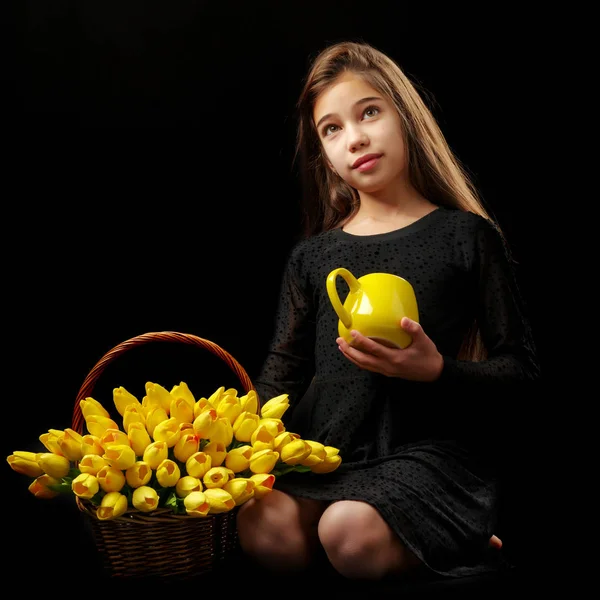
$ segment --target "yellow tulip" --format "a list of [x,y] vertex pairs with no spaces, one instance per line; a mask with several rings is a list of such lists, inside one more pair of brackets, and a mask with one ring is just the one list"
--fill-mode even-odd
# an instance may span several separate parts
[[97,474],[96,477],[100,486],[105,492],[118,491],[122,489],[126,482],[125,474],[121,470],[111,466],[105,466],[100,469]]
[[91,414],[84,418],[85,420],[87,429],[89,433],[101,439],[107,429],[114,429],[118,430],[118,424],[112,419],[108,417],[104,417],[103,415]]
[[100,442],[100,438],[91,434],[87,434],[82,436],[81,449],[84,456],[91,454],[102,456],[104,453],[104,448]]
[[187,401],[183,398],[179,397],[180,398],[173,398],[171,402],[170,411],[169,411],[171,418],[174,418],[178,424],[187,423],[192,423],[194,419],[193,412],[193,407],[190,407]]
[[29,486],[28,489],[36,498],[45,499],[50,499],[56,497],[60,493],[50,489],[48,485],[56,485],[61,482],[47,474],[42,474],[35,479]]
[[225,445],[223,443],[210,441],[204,448],[204,453],[211,457],[211,463],[213,467],[220,466],[226,458],[227,452]]
[[146,513],[151,512],[157,509],[159,500],[157,492],[155,489],[149,486],[141,486],[133,490],[132,497],[132,504],[136,509]]
[[95,514],[100,521],[114,519],[120,516],[126,512],[128,508],[128,504],[127,497],[119,492],[110,492],[102,497],[100,508],[99,506]]
[[161,407],[152,407],[147,411],[146,416],[146,428],[150,436],[154,438],[154,432],[157,426],[161,423],[169,419],[168,413]]
[[234,477],[234,472],[226,467],[211,467],[203,477],[203,481],[205,488],[209,489],[213,488],[222,487],[231,479]]
[[236,506],[235,501],[229,492],[221,488],[210,488],[212,489],[207,489],[203,492],[210,507],[208,512],[211,514],[216,514],[229,511]]
[[47,453],[40,453],[38,456],[38,463],[43,472],[57,479],[67,476],[68,473],[71,467],[70,461],[64,456],[57,455],[53,453],[49,452]]
[[284,446],[281,451],[281,460],[289,465],[295,465],[300,464],[303,460],[309,456],[312,450],[311,446],[303,439],[296,439]]
[[225,392],[225,390],[224,386],[221,386],[212,394],[208,397],[208,401],[212,407],[216,409],[218,406]]
[[242,411],[233,424],[232,428],[237,441],[246,442],[250,442],[252,435],[259,425],[260,419],[259,415],[254,413],[250,413],[246,411]]
[[273,449],[281,453],[282,448],[289,443],[295,439],[297,439],[293,433],[285,431],[275,437]]
[[83,455],[81,446],[82,436],[77,432],[71,429],[65,429],[62,436],[57,438],[57,443],[60,449],[61,454],[73,462],[80,460]]
[[202,397],[195,403],[194,408],[193,414],[194,416],[194,420],[205,410],[215,409],[214,408],[207,398]]
[[323,461],[311,467],[311,471],[314,473],[321,474],[330,473],[338,468],[342,461],[341,457],[339,455],[339,449],[331,446],[325,446],[326,457]]
[[234,423],[236,419],[243,410],[239,400],[237,396],[229,395],[223,398],[216,409],[218,417],[225,418],[227,419],[230,425]]
[[185,464],[186,472],[191,476],[201,479],[212,466],[212,461],[211,456],[202,451],[195,453],[188,458]]
[[260,412],[262,418],[270,418],[281,419],[283,415],[289,407],[289,398],[288,394],[283,394],[272,398],[261,407]]
[[238,506],[244,503],[248,500],[253,497],[254,494],[255,482],[249,478],[233,478],[226,483],[223,487],[224,490],[230,493],[236,504]]
[[133,449],[127,444],[109,444],[107,447],[103,458],[113,467],[122,470],[126,470],[135,464],[136,460],[136,455]]
[[9,465],[15,472],[26,475],[30,477],[37,477],[43,475],[45,472],[38,462],[40,453],[36,453],[25,451],[16,451],[7,457],[7,461]]
[[259,499],[271,492],[276,479],[274,475],[269,473],[262,473],[258,474],[255,474],[249,477],[255,483],[253,498]]
[[156,470],[156,477],[159,483],[163,487],[171,487],[175,486],[181,475],[179,466],[172,459],[165,459],[160,464]]
[[188,495],[193,492],[201,492],[203,488],[202,482],[198,478],[187,475],[180,478],[177,482],[175,488],[176,492],[179,497],[184,498]]
[[153,442],[144,424],[137,422],[132,422],[129,426],[127,433],[128,442],[134,451],[136,456],[143,456],[145,449]]
[[122,386],[113,389],[113,401],[116,408],[119,414],[123,416],[127,407],[132,404],[141,408],[141,404],[137,397],[132,394],[128,391]]
[[200,439],[208,439],[208,433],[217,419],[217,413],[215,409],[209,409],[202,412],[194,419],[193,424],[193,428],[194,432],[198,435]]
[[78,465],[79,469],[82,473],[88,473],[93,475],[97,475],[98,471],[102,468],[109,465],[107,461],[103,457],[93,454],[85,454],[82,458]]
[[191,433],[183,433],[180,438],[173,448],[173,454],[178,461],[185,463],[190,456],[199,451],[199,437],[193,432]]
[[302,460],[300,464],[304,466],[312,467],[322,462],[326,457],[325,446],[321,443],[314,441],[310,440],[306,440],[306,442],[311,448],[311,452],[306,458]]
[[71,489],[76,496],[86,499],[90,499],[98,493],[99,489],[99,481],[96,476],[88,473],[82,473],[74,478],[71,484]]
[[130,487],[135,488],[146,485],[150,481],[153,472],[149,465],[143,461],[136,461],[136,463],[125,471],[126,482]]
[[147,382],[145,386],[146,394],[142,401],[143,406],[161,406],[168,414],[172,397],[168,390],[159,384],[151,382]]
[[176,399],[180,398],[185,400],[192,412],[196,401],[194,396],[185,382],[181,381],[179,385],[175,385],[170,392],[171,396]]
[[145,428],[145,422],[146,418],[144,414],[141,405],[130,404],[125,408],[122,421],[123,421],[123,429],[127,434],[132,423],[141,423]]
[[94,414],[101,415],[105,417],[110,418],[110,413],[104,408],[100,402],[91,397],[87,397],[79,402],[80,409],[82,414],[84,418],[89,415]]
[[236,474],[249,468],[250,460],[253,453],[253,448],[249,445],[243,445],[229,451],[225,459],[225,466]]
[[48,451],[57,454],[62,455],[62,452],[58,444],[58,439],[64,434],[62,431],[60,436],[52,431],[55,431],[53,430],[39,436],[39,440],[41,441]]
[[270,473],[279,459],[279,453],[268,449],[267,449],[254,452],[250,460],[249,468],[254,474],[263,473]]
[[210,441],[221,442],[226,448],[230,444],[233,438],[233,430],[231,424],[227,418],[222,417],[218,417],[208,432],[207,437]]
[[208,514],[210,507],[205,495],[202,491],[194,491],[184,497],[184,506],[188,515],[194,517],[204,517]]
[[126,433],[118,429],[108,428],[100,438],[100,444],[105,448],[109,445],[114,444],[129,445],[129,439]]
[[239,398],[240,403],[243,411],[245,411],[251,414],[258,414],[258,396],[255,390],[250,390],[247,394]]
[[180,438],[181,434],[177,420],[173,417],[170,418],[159,423],[154,429],[153,437],[155,441],[164,441],[167,445],[170,448],[174,446]]
[[144,462],[149,465],[151,469],[156,470],[161,462],[168,457],[168,448],[166,442],[162,441],[157,441],[149,444],[145,449],[142,457]]

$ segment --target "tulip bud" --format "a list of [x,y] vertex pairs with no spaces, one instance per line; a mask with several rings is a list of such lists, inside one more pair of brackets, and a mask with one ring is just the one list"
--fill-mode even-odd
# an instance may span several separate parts
[[239,398],[240,403],[243,411],[245,411],[251,414],[258,414],[258,398],[257,394],[255,390],[250,390],[247,394]]
[[109,466],[105,466],[100,469],[97,474],[96,477],[100,486],[105,492],[120,491],[125,484],[126,480],[124,473],[120,469]]
[[123,386],[113,389],[113,398],[114,404],[119,414],[123,416],[127,407],[132,404],[141,408],[141,404],[137,398],[137,397],[130,393]]
[[192,411],[193,412],[195,402],[195,398],[186,383],[182,381],[179,385],[175,385],[170,392],[172,398],[176,399],[180,398],[184,400]]
[[98,493],[99,489],[99,481],[96,476],[88,473],[82,473],[74,478],[71,484],[71,489],[76,496],[86,499],[90,499]]
[[144,451],[143,456],[143,461],[149,465],[151,469],[156,470],[161,462],[168,457],[168,448],[166,442],[162,441],[157,441],[149,444]]
[[83,436],[82,435],[81,450],[84,456],[91,454],[102,456],[105,452],[104,448],[100,442],[100,438],[91,434],[87,434]]
[[80,472],[84,473],[88,473],[93,475],[97,475],[98,471],[104,467],[109,465],[105,458],[94,454],[86,454],[81,460],[78,465]]
[[128,508],[128,504],[127,497],[119,492],[109,492],[102,498],[100,507],[96,510],[96,515],[99,520],[109,520],[117,518],[126,512]]
[[60,479],[68,474],[71,467],[70,461],[64,456],[57,455],[49,452],[47,453],[40,453],[38,456],[38,464],[45,473],[56,479]]
[[248,500],[253,497],[254,494],[255,482],[249,478],[235,478],[228,481],[223,487],[224,490],[230,493],[235,502],[236,506],[238,506],[244,503]]
[[223,487],[230,479],[234,477],[234,472],[224,467],[213,467],[203,476],[203,481],[205,488],[209,489],[219,487]]
[[199,451],[199,438],[192,430],[192,433],[188,433],[182,434],[180,438],[173,448],[173,454],[178,461],[185,463],[190,456]]
[[47,449],[51,453],[62,455],[62,452],[58,444],[58,440],[65,433],[60,431],[60,435],[54,432],[54,430],[43,434],[39,438],[39,439]]
[[176,484],[175,489],[178,496],[183,498],[193,492],[201,492],[203,488],[202,482],[198,478],[187,475],[180,478]]
[[127,436],[129,444],[135,452],[136,457],[142,457],[146,448],[153,442],[144,424],[137,422],[132,422],[129,426],[127,433]]
[[179,466],[172,459],[166,459],[161,462],[156,471],[156,477],[159,483],[163,487],[171,487],[175,486],[181,475]]
[[80,460],[83,455],[81,447],[82,436],[77,432],[71,429],[65,429],[63,435],[57,439],[57,443],[60,449],[61,454],[73,462]]
[[184,506],[188,515],[194,517],[203,517],[208,514],[210,507],[205,495],[202,491],[193,491],[184,497]]
[[233,438],[233,432],[231,424],[227,418],[218,417],[208,432],[207,436],[210,441],[222,443],[226,448],[230,444]]
[[302,460],[300,464],[304,466],[312,467],[322,462],[326,457],[325,446],[321,443],[314,441],[310,440],[306,440],[306,442],[311,448],[311,452],[306,458]]
[[100,402],[91,397],[87,397],[79,402],[80,409],[82,414],[84,418],[92,414],[100,415],[105,417],[110,418],[110,413],[104,408]]
[[203,493],[210,507],[209,510],[209,514],[216,514],[229,511],[235,507],[235,501],[229,492],[221,488],[213,488],[209,489],[205,489]]
[[253,448],[249,445],[243,445],[229,451],[225,459],[225,466],[235,473],[238,473],[244,471],[249,468],[250,460],[253,453]]
[[276,479],[274,475],[269,473],[262,473],[258,474],[253,474],[250,478],[255,484],[253,498],[259,499],[271,492]]
[[254,453],[250,459],[249,469],[255,474],[262,473],[268,473],[272,470],[279,459],[279,453],[266,449]]
[[218,406],[224,394],[225,390],[224,386],[220,386],[210,397],[209,395],[208,401],[212,407],[216,409]]
[[215,408],[210,403],[207,398],[202,397],[195,403],[193,415],[194,415],[194,421],[203,411],[213,409]]
[[107,429],[113,429],[118,430],[118,426],[116,422],[110,418],[95,414],[89,414],[85,419],[88,432],[96,437],[101,439]]
[[132,423],[137,423],[141,424],[145,427],[145,421],[146,419],[142,409],[142,405],[130,404],[125,408],[123,416],[123,429],[127,434]]
[[194,419],[193,413],[193,409],[184,398],[179,397],[172,399],[170,407],[170,416],[175,419],[178,424],[185,423],[192,423]]
[[204,452],[211,457],[211,463],[213,467],[220,466],[226,458],[227,453],[225,445],[223,443],[210,441],[204,448]]
[[168,413],[161,407],[153,407],[149,408],[146,414],[146,428],[150,436],[154,438],[154,432],[157,426],[161,423],[169,419]]
[[260,421],[259,415],[245,411],[242,411],[235,421],[232,427],[236,440],[243,442],[250,442],[252,435],[258,426]]
[[199,439],[208,439],[208,433],[217,419],[217,414],[215,409],[210,409],[202,412],[194,419],[193,424],[193,429],[195,433],[199,436]]
[[121,470],[126,470],[135,464],[136,460],[136,456],[134,450],[127,444],[109,444],[107,447],[103,457],[111,466]]
[[330,473],[338,468],[342,461],[341,457],[339,455],[339,449],[331,446],[325,446],[326,458],[321,462],[310,467],[313,473],[321,474]]
[[149,486],[141,486],[133,490],[132,497],[132,503],[135,509],[148,513],[155,510],[158,506],[159,498],[156,490]]
[[218,417],[227,419],[227,420],[230,425],[235,422],[236,418],[243,412],[240,402],[237,396],[229,395],[222,399],[217,408],[217,413]]
[[152,476],[152,470],[148,464],[143,461],[137,461],[134,465],[127,469],[125,473],[126,481],[129,486],[133,488],[137,488],[146,485],[150,480]]
[[15,472],[26,475],[30,477],[37,477],[43,475],[45,471],[38,462],[40,454],[26,451],[16,451],[7,457],[7,461],[9,465]]
[[311,454],[311,447],[304,439],[297,439],[283,446],[281,453],[281,460],[289,465],[295,465],[299,464]]
[[274,441],[274,445],[273,449],[281,453],[282,448],[289,443],[295,439],[297,439],[292,432],[284,431],[275,437]]
[[288,394],[282,394],[271,399],[262,406],[260,412],[262,418],[272,418],[281,419],[283,415],[289,407],[289,398]]
[[45,499],[50,499],[56,497],[59,493],[49,488],[50,485],[56,485],[61,482],[47,474],[39,475],[29,486],[28,489],[36,498]]
[[155,441],[165,441],[168,447],[170,448],[174,446],[180,438],[181,434],[177,420],[173,417],[170,418],[159,423],[154,429],[153,437]]
[[146,395],[143,399],[143,406],[160,406],[167,414],[170,409],[170,405],[172,397],[168,390],[159,384],[148,382],[145,384]]
[[212,466],[212,457],[204,452],[197,452],[188,458],[185,465],[186,471],[189,475],[201,479]]
[[108,428],[100,438],[100,444],[105,448],[109,445],[114,444],[129,445],[129,441],[128,437],[126,433],[118,429]]

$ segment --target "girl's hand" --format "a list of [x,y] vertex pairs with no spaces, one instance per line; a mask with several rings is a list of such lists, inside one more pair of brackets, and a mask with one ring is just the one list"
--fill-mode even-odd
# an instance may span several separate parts
[[338,347],[347,359],[360,368],[392,377],[397,377],[414,381],[430,382],[439,378],[443,368],[443,358],[433,341],[424,332],[420,324],[404,316],[400,324],[403,330],[410,334],[413,340],[411,344],[405,349],[391,348],[372,340],[353,330],[351,333],[354,339],[352,347],[341,337],[337,338]]

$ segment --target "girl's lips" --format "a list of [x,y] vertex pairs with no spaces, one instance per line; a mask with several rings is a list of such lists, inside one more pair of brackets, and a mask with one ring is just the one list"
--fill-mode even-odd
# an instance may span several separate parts
[[359,165],[355,170],[357,170],[361,172],[363,172],[367,171],[371,169],[376,165],[380,158],[381,157],[374,157],[369,160]]

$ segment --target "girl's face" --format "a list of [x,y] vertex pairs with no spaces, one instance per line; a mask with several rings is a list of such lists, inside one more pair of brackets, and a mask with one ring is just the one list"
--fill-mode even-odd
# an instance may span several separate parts
[[376,193],[383,190],[407,177],[406,168],[407,157],[400,117],[394,105],[362,78],[354,73],[344,73],[318,97],[313,110],[313,117],[329,166],[352,187],[366,193]]

